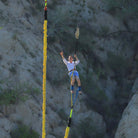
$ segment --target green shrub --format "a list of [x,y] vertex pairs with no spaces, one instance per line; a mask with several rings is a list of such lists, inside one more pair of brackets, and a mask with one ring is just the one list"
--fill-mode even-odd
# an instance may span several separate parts
[[95,72],[98,78],[98,80],[101,79],[107,80],[107,75],[103,68],[102,67],[98,67],[96,68],[95,68],[94,72]]
[[43,9],[43,3],[39,0],[26,0],[31,4],[32,8],[31,6],[32,12],[32,14],[35,15],[37,14],[36,10],[42,11]]
[[126,83],[124,80],[124,84],[122,84],[121,88],[116,89],[115,95],[114,95],[118,104],[120,104],[120,107],[122,103],[122,106],[124,101],[124,103],[128,103],[127,102],[131,94],[131,92],[133,84],[131,81],[131,83],[126,81]]
[[31,129],[27,126],[23,125],[19,125],[17,129],[11,131],[10,136],[11,134],[11,138],[39,138],[39,134],[33,130]]
[[1,93],[0,94],[0,105],[6,104],[5,105],[11,104],[15,104],[17,102],[18,96],[18,92],[13,90],[6,90],[5,92]]
[[3,105],[16,104],[20,101],[25,101],[29,98],[28,97],[27,95],[23,95],[23,92],[22,94],[18,92],[20,91],[13,89],[7,89],[5,90],[3,91],[5,92],[0,93],[0,105]]
[[83,138],[104,138],[105,136],[105,132],[98,129],[96,123],[95,125],[91,117],[89,117],[83,120],[76,126],[75,126],[76,128],[72,130],[71,135],[72,138],[78,137]]
[[123,74],[123,72],[125,72],[128,68],[130,66],[129,62],[127,62],[126,58],[125,60],[123,56],[113,54],[112,52],[108,52],[107,56],[108,55],[107,63],[111,69],[113,69],[117,74],[119,72]]
[[101,37],[102,36],[103,36],[108,34],[110,30],[108,26],[103,26],[102,24],[101,29],[99,33]]
[[13,74],[15,75],[17,72],[16,68],[17,67],[13,66],[9,68],[9,71]]
[[34,2],[36,6],[36,9],[40,10],[38,11],[43,11],[43,3],[39,0],[35,0]]
[[30,94],[32,96],[37,95],[41,93],[39,88],[35,88],[27,84],[23,84],[25,85],[20,85],[13,88],[8,89],[4,89],[4,91],[1,87],[1,91],[2,91],[4,92],[0,93],[0,105],[4,105],[15,104],[19,102],[19,101],[23,101],[23,102],[27,100],[29,97]]
[[64,37],[65,33],[70,31],[68,30],[70,29],[69,26],[70,19],[69,12],[69,8],[65,10],[63,7],[59,7],[55,9],[57,11],[54,13],[50,12],[48,16],[50,17],[49,19],[50,25],[48,29],[48,36],[50,37],[49,42],[52,43],[56,40],[58,39],[62,39],[60,38]]
[[58,112],[59,116],[64,120],[67,120],[68,116],[65,112],[65,110],[64,109],[60,109]]
[[86,78],[81,75],[80,76],[82,84],[83,89],[84,89],[86,94],[88,95],[88,99],[86,100],[89,100],[85,103],[89,105],[89,102],[90,104],[92,99],[98,102],[103,102],[108,100],[108,99],[104,91],[99,88],[95,81],[93,81],[93,74],[91,73],[89,73]]
[[115,0],[117,1],[111,0],[106,0],[107,4],[107,9],[110,10],[115,10],[115,8],[120,8],[124,5],[122,5],[122,0]]
[[12,38],[13,40],[17,40],[18,39],[17,34],[13,34]]
[[7,1],[8,0],[1,0],[6,6],[8,4]]
[[24,93],[31,95],[37,95],[41,94],[41,92],[39,88],[35,88],[31,86],[26,86],[25,90],[24,88]]
[[108,55],[107,64],[115,73],[115,78],[116,76],[115,80],[116,78],[117,82],[121,83],[123,78],[126,74],[127,73],[129,68],[131,65],[132,64],[126,61],[128,60],[124,59],[124,57],[119,55],[115,55],[115,54],[111,52],[107,52],[109,53],[106,55]]
[[107,7],[108,11],[112,14],[116,14],[117,16],[122,18],[123,19],[127,19],[131,17],[131,18],[134,17],[138,17],[138,6],[136,1],[134,0],[106,0],[105,2],[107,3]]
[[101,51],[102,51],[106,50],[102,47],[99,47],[100,52]]

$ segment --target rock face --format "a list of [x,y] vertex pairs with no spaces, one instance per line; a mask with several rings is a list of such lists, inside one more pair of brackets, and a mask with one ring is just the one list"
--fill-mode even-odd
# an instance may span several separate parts
[[137,138],[138,136],[138,93],[134,95],[131,100],[124,112],[122,116],[122,118],[119,124],[117,131],[115,135],[115,138]]
[[137,132],[138,128],[138,86],[137,88],[138,84],[138,78],[137,78],[134,83],[133,87],[132,88],[132,93],[134,93],[134,94],[128,105],[124,111],[122,117],[122,118],[117,129],[115,136],[115,138],[137,138],[138,136],[138,130]]
[[[88,137],[101,137],[103,138],[107,136],[106,132],[112,131],[108,138],[114,137],[114,129],[117,125],[116,120],[116,116],[118,116],[119,107],[125,104],[131,88],[131,85],[136,77],[136,62],[138,55],[134,47],[135,39],[136,36],[127,28],[129,28],[136,32],[137,26],[137,21],[132,20],[127,23],[127,27],[121,19],[115,13],[111,14],[106,8],[106,2],[99,0],[48,0],[48,47],[47,82],[47,104],[46,115],[47,138],[56,138],[63,137],[64,135],[70,110],[70,92],[69,79],[67,74],[67,70],[59,54],[62,49],[66,57],[74,52],[74,47],[75,43],[74,38],[74,30],[77,24],[75,20],[78,20],[80,27],[80,35],[78,51],[77,55],[81,61],[77,69],[79,72],[82,84],[83,95],[77,99],[72,118],[74,123],[72,131],[76,132],[78,138],[84,138],[88,133]],[[14,4],[12,0],[0,0],[0,94],[5,92],[5,90],[18,86],[20,87],[19,94],[26,95],[24,92],[24,85],[20,86],[25,83],[30,84],[35,88],[42,88],[43,40],[42,42],[43,32],[43,2],[40,0],[14,0]],[[41,137],[42,107],[42,96],[41,92],[38,96],[34,96],[34,91],[32,91],[27,100],[23,101],[19,100],[12,105],[0,105],[0,138],[10,138],[10,132],[21,122],[37,132]],[[132,92],[136,94],[137,85],[134,86]],[[134,101],[137,97],[137,93],[132,100]],[[133,108],[128,110],[136,109],[135,103]],[[76,138],[75,133],[70,136]],[[136,113],[130,114],[132,117]],[[122,95],[123,101],[120,100]],[[125,66],[127,62],[129,66]],[[124,92],[120,94],[120,90]],[[136,102],[129,102],[132,104]],[[113,116],[114,112],[117,113]],[[105,122],[109,120],[109,123]]]
[[[22,122],[24,124],[28,126],[34,130],[40,135],[41,135],[41,117],[42,119],[41,112],[41,108],[39,104],[34,100],[32,99],[30,99],[25,102],[22,102],[17,105],[7,106],[7,108],[6,113],[2,113],[0,117],[0,138],[6,138],[10,137],[10,132],[17,127],[18,123],[18,122]],[[1,109],[0,111],[3,112],[4,108],[3,110]]]
[[137,78],[134,83],[134,84],[132,88],[132,93],[138,93],[138,78]]

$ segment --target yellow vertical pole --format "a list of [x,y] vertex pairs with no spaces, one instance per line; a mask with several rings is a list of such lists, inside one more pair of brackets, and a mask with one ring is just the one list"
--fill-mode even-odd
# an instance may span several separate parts
[[43,98],[42,113],[43,117],[42,118],[42,138],[45,138],[46,136],[46,69],[47,65],[46,67],[47,63],[47,0],[45,0],[45,7],[44,9],[45,13],[44,17],[45,16],[43,28],[44,29],[43,48]]

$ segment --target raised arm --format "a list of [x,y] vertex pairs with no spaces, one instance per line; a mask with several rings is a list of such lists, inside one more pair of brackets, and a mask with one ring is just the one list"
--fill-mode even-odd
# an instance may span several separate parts
[[76,65],[79,64],[80,60],[78,58],[76,54],[74,56],[76,60],[75,63]]
[[60,54],[62,58],[64,63],[67,65],[67,61],[64,56],[63,54],[63,50],[61,53],[60,51]]

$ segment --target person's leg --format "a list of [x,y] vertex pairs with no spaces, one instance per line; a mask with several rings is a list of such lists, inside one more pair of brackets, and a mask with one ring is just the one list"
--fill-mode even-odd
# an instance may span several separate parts
[[71,79],[71,93],[75,92],[74,91],[74,87],[75,79],[73,76]]
[[78,90],[80,94],[82,93],[81,90],[81,82],[79,76],[79,74],[76,70],[75,74],[78,85]]
[[72,72],[69,73],[69,74],[71,81],[70,80],[71,84],[71,85],[70,89],[72,94],[74,92],[74,88],[75,78],[73,70]]
[[77,79],[78,85],[79,86],[81,86],[81,82],[79,78]]
[[79,95],[80,94],[82,94],[81,89],[81,82],[79,78],[77,78],[78,86]]

